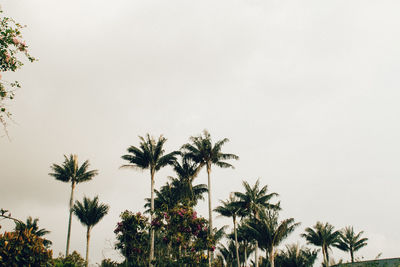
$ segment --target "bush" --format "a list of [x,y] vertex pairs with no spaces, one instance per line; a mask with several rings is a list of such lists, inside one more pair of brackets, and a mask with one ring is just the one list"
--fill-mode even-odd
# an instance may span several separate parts
[[48,249],[44,246],[44,239],[43,239],[32,233],[32,229],[26,229],[22,231],[6,232],[4,234],[0,234],[0,266],[52,266],[52,250]]

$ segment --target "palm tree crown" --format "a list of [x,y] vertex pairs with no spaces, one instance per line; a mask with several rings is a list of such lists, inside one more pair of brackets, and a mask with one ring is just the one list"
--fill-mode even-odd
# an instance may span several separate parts
[[307,243],[312,244],[316,246],[320,246],[322,249],[323,257],[325,266],[328,267],[329,265],[329,248],[336,245],[339,239],[340,233],[339,231],[335,231],[333,226],[331,224],[327,223],[324,224],[318,221],[312,228],[309,227],[305,229],[305,233],[300,235],[306,239]]
[[354,262],[354,252],[357,251],[363,247],[367,245],[368,238],[361,238],[361,236],[364,232],[362,231],[357,234],[356,235],[352,226],[349,226],[344,228],[344,229],[340,231],[340,237],[337,244],[335,246],[340,249],[344,251],[349,252],[351,257],[351,262]]
[[153,173],[168,165],[172,165],[176,160],[176,156],[180,152],[175,151],[168,154],[164,155],[165,151],[163,147],[167,139],[162,136],[159,137],[157,141],[152,137],[148,133],[145,138],[138,136],[141,141],[139,147],[131,146],[126,150],[131,154],[122,155],[122,159],[123,159],[129,162],[129,164],[122,165],[123,168],[127,167],[143,169],[150,169],[151,173]]
[[68,158],[65,154],[64,157],[65,159],[62,165],[53,164],[51,167],[54,173],[49,173],[49,175],[54,177],[57,180],[64,182],[76,184],[88,181],[98,174],[98,170],[88,170],[90,164],[87,159],[80,167],[78,164],[78,160],[76,155],[70,155]]
[[244,193],[240,192],[236,192],[234,193],[237,198],[236,205],[240,206],[244,211],[246,211],[248,216],[253,218],[257,218],[259,213],[265,210],[265,209],[280,210],[280,203],[274,204],[270,203],[270,200],[274,197],[279,195],[277,193],[273,193],[267,194],[268,190],[268,186],[266,185],[261,188],[260,189],[259,178],[253,187],[250,186],[248,182],[244,181],[243,180],[243,184],[245,191]]
[[82,224],[84,225],[92,228],[94,226],[107,214],[109,210],[109,206],[105,204],[99,203],[98,199],[98,195],[92,200],[84,196],[83,203],[79,201],[76,201],[74,206],[73,208],[73,212],[77,217]]

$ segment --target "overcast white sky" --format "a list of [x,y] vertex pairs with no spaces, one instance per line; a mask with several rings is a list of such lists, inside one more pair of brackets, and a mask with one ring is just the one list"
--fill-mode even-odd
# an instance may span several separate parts
[[[9,209],[17,218],[40,217],[39,225],[53,232],[47,237],[53,241],[54,255],[65,250],[70,185],[56,181],[48,175],[52,163],[62,163],[64,154],[76,153],[81,161],[88,159],[100,173],[93,181],[78,185],[75,196],[80,200],[86,195],[92,197],[98,194],[101,201],[112,206],[109,215],[94,228],[91,243],[91,263],[100,262],[103,257],[118,258],[117,253],[112,250],[115,226],[122,210],[143,211],[144,198],[150,195],[149,173],[119,169],[127,147],[139,143],[138,135],[163,135],[168,138],[167,152],[178,148],[192,136],[207,128],[215,141],[225,137],[231,140],[224,148],[225,152],[239,155],[235,170],[213,170],[214,206],[221,199],[226,199],[231,191],[240,191],[243,178],[253,184],[258,177],[273,192],[277,192],[283,207],[282,218],[294,217],[302,226],[286,241],[305,243],[298,235],[318,221],[332,223],[337,229],[353,224],[356,231],[364,230],[369,244],[355,255],[371,260],[381,253],[384,258],[399,256],[400,232],[399,196],[400,176],[399,72],[400,68],[400,1],[323,1],[319,0],[299,1],[272,0],[170,1],[36,0],[3,0],[1,4],[5,14],[28,26],[23,32],[31,52],[40,61],[25,65],[19,72],[2,74],[5,80],[18,79],[23,86],[11,107],[16,123],[9,126],[10,141],[4,137],[0,139],[0,168],[1,172],[0,207]],[[85,230],[74,217],[71,248],[85,254]],[[157,174],[157,189],[174,173],[168,168]],[[333,255],[336,260],[350,257],[333,249]],[[206,172],[202,171],[197,183],[206,183]],[[207,217],[205,201],[198,206],[202,214]],[[216,224],[220,226],[231,222],[217,217]],[[11,229],[11,225],[2,221],[2,231]]]

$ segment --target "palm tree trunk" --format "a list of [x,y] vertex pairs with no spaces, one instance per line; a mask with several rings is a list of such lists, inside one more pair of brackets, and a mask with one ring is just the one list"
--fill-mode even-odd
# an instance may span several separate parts
[[[258,242],[256,239],[255,244],[255,267],[259,267],[258,254]],[[256,210],[254,213],[254,217],[257,219],[259,219],[258,213]]]
[[244,266],[246,267],[247,265],[247,259],[248,261],[247,256],[247,242],[245,242],[244,246],[245,244],[244,250],[245,264]]
[[88,267],[89,261],[89,250],[90,234],[90,226],[88,226],[87,229],[87,237],[86,252],[86,267]]
[[[155,170],[151,169],[150,172],[151,170],[151,213],[150,218],[151,222],[153,221],[154,205],[154,185],[155,181],[154,180]],[[150,250],[149,263],[149,267],[152,267],[152,261],[154,258],[154,230],[152,227],[151,231]]]
[[257,267],[259,266],[258,257],[258,241],[256,241],[255,244],[255,266]]
[[[211,237],[213,229],[212,222],[212,214],[211,195],[211,183],[210,178],[211,168],[211,164],[209,163],[207,163],[208,184],[208,195],[209,213],[209,234]],[[213,254],[209,249],[208,251],[209,267],[211,267],[212,257],[213,259]]]
[[353,264],[354,262],[354,253],[352,249],[350,249],[351,261]]
[[67,237],[66,250],[65,257],[67,257],[69,253],[70,238],[71,230],[72,213],[73,203],[73,195],[75,186],[75,182],[73,179],[71,186],[71,192],[69,206],[69,219],[68,226]]
[[273,247],[272,249],[269,256],[270,266],[270,267],[274,267],[274,252]]
[[322,246],[323,257],[324,261],[325,267],[329,267],[329,264],[327,254],[327,250],[325,246]]
[[237,267],[240,267],[239,250],[239,247],[237,237],[237,233],[236,220],[236,216],[233,216],[234,231],[235,241],[236,256],[237,262]]

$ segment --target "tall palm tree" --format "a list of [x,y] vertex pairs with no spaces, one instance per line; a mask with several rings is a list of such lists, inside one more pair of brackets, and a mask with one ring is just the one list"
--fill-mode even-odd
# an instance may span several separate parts
[[317,257],[318,250],[312,250],[299,245],[298,244],[285,245],[285,250],[280,251],[276,258],[276,265],[279,267],[312,267]]
[[[185,152],[185,156],[190,159],[199,164],[198,171],[204,166],[206,166],[208,177],[208,195],[209,217],[210,235],[212,234],[211,230],[213,226],[212,219],[212,206],[211,201],[212,197],[211,176],[211,168],[213,164],[221,168],[234,168],[234,166],[224,161],[232,159],[238,160],[239,158],[236,154],[231,154],[221,153],[222,146],[227,143],[230,139],[225,138],[216,142],[213,146],[212,142],[211,137],[208,131],[204,130],[202,135],[190,138],[191,143],[183,145],[182,148]],[[212,254],[209,250],[209,266],[211,266]]]
[[316,246],[320,246],[322,249],[324,263],[325,267],[329,267],[329,249],[331,246],[335,246],[338,242],[340,236],[340,232],[334,230],[334,226],[328,223],[324,223],[318,222],[311,228],[309,227],[305,229],[305,233],[300,235],[305,238],[308,244],[312,244]]
[[351,261],[353,264],[354,260],[354,252],[357,251],[368,244],[367,243],[368,238],[361,238],[361,235],[365,232],[361,231],[357,234],[356,235],[352,226],[347,226],[349,227],[346,227],[340,231],[340,237],[336,246],[338,248],[346,252],[349,252],[351,257]]
[[276,251],[276,247],[291,233],[292,233],[299,224],[300,223],[295,223],[293,218],[286,219],[278,223],[278,213],[275,211],[269,210],[261,213],[260,219],[256,219],[249,222],[249,226],[251,227],[254,237],[258,242],[259,246],[266,251],[266,257],[269,261],[271,267],[274,267]]
[[[161,136],[156,140],[147,133],[146,138],[139,136],[140,142],[139,147],[131,146],[127,149],[129,154],[123,155],[122,159],[127,161],[130,163],[122,166],[122,168],[128,167],[131,168],[148,169],[150,170],[151,186],[151,216],[150,214],[151,221],[153,220],[154,206],[154,195],[155,173],[167,165],[172,165],[176,160],[176,156],[181,153],[176,151],[166,154],[163,147],[167,139]],[[149,266],[152,266],[152,262],[154,258],[154,228],[151,231],[150,253],[149,260]]]
[[234,204],[236,200],[232,194],[229,199],[225,201],[221,200],[222,205],[217,207],[217,208],[213,209],[222,216],[227,217],[232,217],[234,228],[234,235],[236,258],[237,266],[239,267],[240,262],[239,257],[239,247],[237,233],[237,217],[242,215],[243,212],[242,212],[241,208]]
[[83,198],[83,203],[76,201],[73,207],[73,212],[77,217],[82,224],[87,227],[87,231],[86,235],[87,239],[86,250],[86,267],[88,266],[89,260],[89,252],[90,232],[93,227],[107,214],[109,210],[109,206],[98,201],[98,195],[92,200],[86,197]]
[[[31,229],[31,233],[39,237],[43,237],[45,235],[50,233],[51,232],[43,228],[41,229],[39,229],[38,223],[39,219],[37,218],[34,219],[30,216],[29,216],[26,221],[26,223],[19,221],[15,221],[16,226],[15,227],[15,231],[22,231],[26,229]],[[44,239],[43,240],[43,245],[47,247],[49,247],[52,243],[50,240]]]
[[[237,198],[236,205],[240,206],[243,210],[247,212],[247,216],[252,220],[260,219],[259,218],[260,213],[264,211],[265,209],[278,210],[280,209],[280,203],[275,204],[271,204],[270,200],[274,197],[279,195],[277,193],[273,193],[267,194],[268,189],[267,185],[261,188],[260,187],[258,179],[253,187],[250,186],[248,182],[244,181],[243,180],[243,184],[245,191],[244,193],[240,192],[236,192],[234,193]],[[259,265],[258,258],[258,241],[256,241],[255,248],[255,263],[256,267],[260,266]]]
[[71,231],[72,210],[73,206],[73,196],[74,190],[76,185],[83,182],[89,181],[98,174],[98,170],[88,170],[90,165],[88,159],[79,167],[77,155],[70,155],[68,158],[65,154],[64,156],[65,159],[62,165],[53,164],[50,168],[51,168],[53,172],[48,174],[53,177],[57,180],[68,183],[71,183],[71,191],[69,205],[69,217],[67,237],[66,252],[65,256],[68,256],[69,252],[70,237]]

